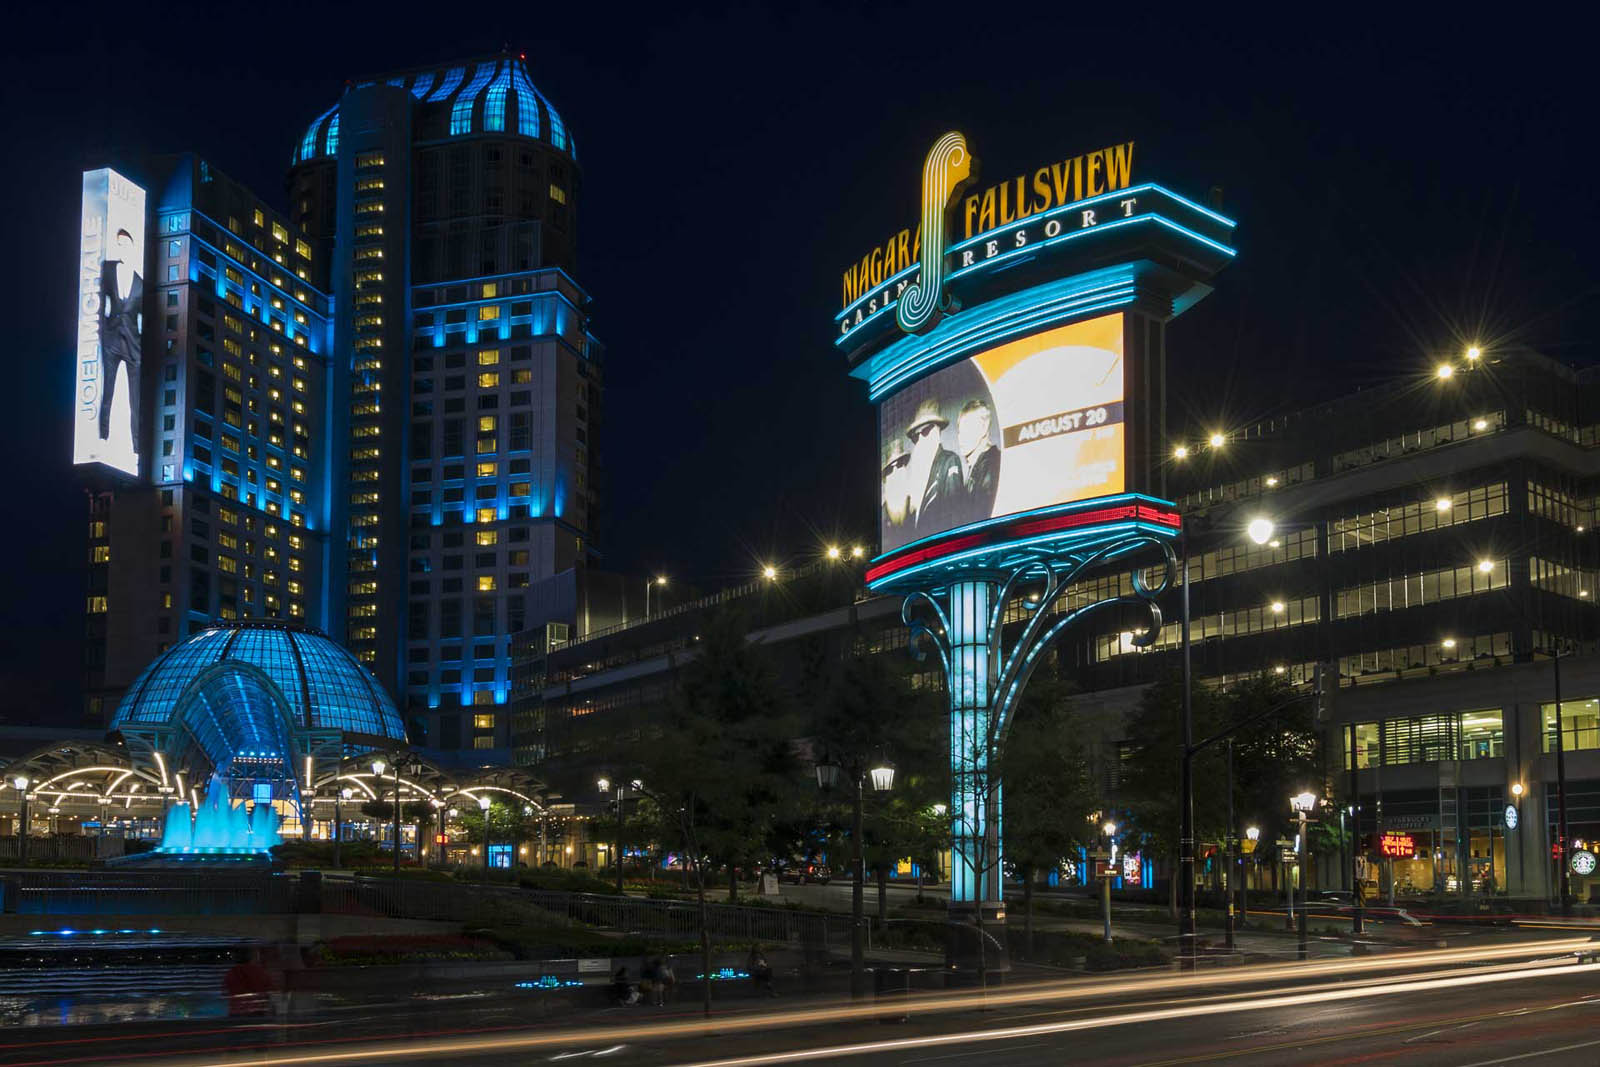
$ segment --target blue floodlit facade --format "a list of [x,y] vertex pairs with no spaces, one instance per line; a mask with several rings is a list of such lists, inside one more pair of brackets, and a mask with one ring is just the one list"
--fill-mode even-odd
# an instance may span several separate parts
[[525,56],[503,54],[349,82],[339,100],[312,118],[290,148],[289,210],[280,212],[195,154],[144,163],[115,160],[148,193],[147,286],[140,455],[150,457],[136,479],[86,466],[91,503],[85,679],[87,719],[101,726],[148,665],[220,621],[273,618],[322,629],[377,677],[414,741],[442,750],[471,750],[475,762],[509,760],[512,635],[551,620],[529,596],[540,581],[583,571],[592,559],[601,464],[594,450],[602,411],[603,350],[590,331],[588,295],[575,278],[580,171],[570,127],[532,80]]
[[567,124],[531,79],[525,57],[503,54],[356,81],[334,107],[316,117],[294,145],[290,184],[293,220],[331,248],[332,276],[351,281],[334,310],[336,470],[332,526],[327,627],[398,696],[415,739],[442,750],[469,749],[486,759],[509,758],[512,634],[547,621],[527,599],[534,583],[588,564],[594,532],[595,442],[603,384],[601,350],[589,331],[588,296],[576,281],[577,155]]

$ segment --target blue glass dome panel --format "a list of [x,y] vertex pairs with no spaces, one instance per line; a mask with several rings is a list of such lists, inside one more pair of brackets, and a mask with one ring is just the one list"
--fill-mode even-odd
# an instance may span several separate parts
[[[341,646],[318,632],[275,623],[245,623],[210,627],[173,647],[151,664],[128,691],[112,719],[112,730],[124,725],[169,723],[198,678],[219,664],[239,663],[263,672],[283,697],[295,728],[336,729],[403,740],[405,727],[391,698],[365,667]],[[223,689],[209,688],[204,695],[209,707],[215,705]]]

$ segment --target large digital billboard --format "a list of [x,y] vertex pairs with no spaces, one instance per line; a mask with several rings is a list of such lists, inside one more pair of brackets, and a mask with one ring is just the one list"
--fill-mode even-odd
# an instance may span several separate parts
[[74,463],[101,463],[133,476],[139,473],[141,374],[146,226],[146,190],[116,172],[105,168],[84,173],[79,256],[79,302],[77,311]]
[[1002,344],[928,375],[885,399],[880,406],[881,550],[887,553],[916,540],[986,519],[1123,492],[1125,486],[1124,367],[1123,316],[1119,313],[1073,323]]

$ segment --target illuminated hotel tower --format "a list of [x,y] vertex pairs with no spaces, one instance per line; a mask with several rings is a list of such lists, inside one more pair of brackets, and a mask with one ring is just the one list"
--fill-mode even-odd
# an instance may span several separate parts
[[530,584],[585,564],[594,498],[591,447],[602,387],[601,349],[588,331],[587,296],[574,279],[579,175],[574,144],[558,113],[532,83],[523,56],[505,55],[397,73],[350,85],[336,105],[312,121],[294,151],[289,180],[292,220],[331,248],[333,464],[328,629],[393,688],[419,741],[441,748],[507,749],[511,635],[542,618],[527,602]]
[[[78,470],[90,499],[84,672],[85,718],[101,726],[122,693],[154,656],[218,618],[273,617],[320,625],[326,613],[325,554],[330,545],[326,496],[329,303],[326,264],[314,241],[272,206],[195,154],[121,162],[120,188],[137,191],[145,206],[115,222],[142,282],[143,298],[133,302],[142,357],[127,371],[116,405],[126,405],[139,458],[118,467],[78,452]],[[87,188],[106,177],[101,170],[85,176]],[[85,233],[93,245],[94,219],[85,217]]]

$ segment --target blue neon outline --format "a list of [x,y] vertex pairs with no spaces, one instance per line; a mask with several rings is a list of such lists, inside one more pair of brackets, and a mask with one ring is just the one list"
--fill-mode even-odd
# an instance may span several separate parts
[[[910,577],[935,568],[941,568],[982,555],[1019,549],[1054,541],[1061,542],[1072,541],[1075,547],[1091,547],[1111,539],[1111,535],[1131,532],[1140,532],[1175,539],[1179,534],[1178,529],[1152,524],[1138,520],[1130,520],[1085,528],[1083,538],[1074,538],[1069,531],[1057,531],[1024,539],[999,542],[928,560],[869,583],[868,588],[875,591],[890,585],[897,585]],[[1109,557],[1106,561],[1119,557]]]
[[988,348],[1015,337],[1027,335],[1080,320],[1091,314],[1124,307],[1138,299],[1131,288],[1125,294],[1087,304],[1075,304],[1052,308],[1049,313],[1018,322],[1012,326],[982,337],[974,337],[937,355],[926,354],[915,363],[899,367],[869,389],[869,399],[876,401],[890,391],[894,391],[943,366],[966,358],[978,348]]
[[[1072,276],[1064,280],[1006,295],[976,306],[966,320],[950,319],[948,330],[979,330],[993,323],[1002,313],[1019,307],[1025,312],[1036,310],[1042,312],[1059,309],[1062,302],[1101,296],[1134,294],[1137,280],[1132,265],[1123,265]],[[885,352],[868,361],[867,366],[852,373],[876,383],[891,371],[885,370],[874,373],[868,368],[889,363],[893,368],[916,358],[909,356],[891,361],[886,358],[889,350],[908,344],[906,338],[913,336],[928,338],[934,334],[924,335],[906,335],[892,343]],[[1057,301],[1049,309],[1040,305],[1046,300]],[[1112,271],[1126,271],[1113,279],[1107,280]],[[1034,297],[1021,300],[1022,293],[1035,293]],[[943,341],[925,346],[924,351],[931,350]],[[1091,281],[1104,284],[1080,285],[1073,284]],[[1051,289],[1050,295],[1040,294],[1039,289]],[[974,314],[981,310],[988,313],[981,315]],[[875,315],[882,314],[886,309],[881,309]],[[941,337],[952,336],[948,332]]]
[[891,388],[896,388],[983,345],[1026,331],[1041,329],[1093,311],[1123,306],[1136,300],[1134,267],[1124,264],[1015,292],[977,306],[963,315],[946,320],[928,334],[903,336],[850,372],[869,383],[869,398],[876,400]]

